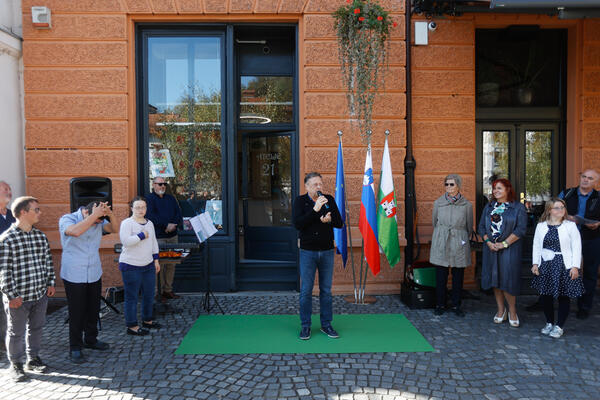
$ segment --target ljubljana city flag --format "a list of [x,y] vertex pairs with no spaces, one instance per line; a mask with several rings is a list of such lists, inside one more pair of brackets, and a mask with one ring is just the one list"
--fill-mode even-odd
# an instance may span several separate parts
[[336,250],[338,254],[341,254],[344,268],[346,267],[347,257],[347,239],[346,220],[345,197],[345,187],[344,176],[343,159],[342,144],[341,140],[339,142],[337,160],[336,180],[335,189],[335,201],[343,222],[342,228],[334,228],[334,238],[336,245]]
[[367,152],[364,171],[359,222],[359,229],[363,237],[365,258],[374,276],[380,272],[380,255],[379,251],[375,195],[371,153],[371,149],[369,145]]
[[379,245],[382,249],[391,267],[392,267],[400,261],[400,248],[398,238],[398,228],[396,218],[397,210],[389,150],[387,137],[386,137],[381,169],[380,186],[378,196],[377,219]]

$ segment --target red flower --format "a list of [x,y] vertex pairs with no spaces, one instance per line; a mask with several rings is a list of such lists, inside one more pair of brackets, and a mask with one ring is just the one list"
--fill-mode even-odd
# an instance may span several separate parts
[[176,141],[178,143],[182,143],[184,140],[185,139],[181,136],[177,136]]
[[398,24],[395,22],[393,23],[393,27],[397,27]]
[[362,17],[362,16],[357,19],[362,22],[363,21],[365,20],[365,17]]
[[346,0],[349,5],[352,1],[353,0]]
[[377,19],[378,21],[382,21],[383,19],[383,17],[382,16],[378,16]]
[[203,163],[200,161],[198,160],[194,162],[194,168],[199,169],[202,167]]
[[185,165],[184,161],[180,161],[179,164],[179,168],[184,168],[185,166]]
[[354,14],[359,14],[360,13],[360,9],[359,8],[355,8],[354,10]]

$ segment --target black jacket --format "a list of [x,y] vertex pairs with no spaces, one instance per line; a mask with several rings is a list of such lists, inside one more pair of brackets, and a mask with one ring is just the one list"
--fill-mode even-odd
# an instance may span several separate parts
[[[333,196],[329,195],[324,195],[328,200],[328,211],[324,205],[319,212],[315,212],[313,208],[315,204],[307,193],[296,198],[293,204],[293,224],[299,232],[300,242],[300,249],[319,251],[333,249],[334,247],[333,228],[340,228],[344,225]],[[320,217],[325,215],[331,211],[331,223],[322,223]]]
[[[600,221],[600,196],[598,191],[594,190],[593,189],[586,203],[586,208],[584,218]],[[569,215],[576,215],[578,210],[579,204],[578,187],[568,189],[564,191],[564,200],[566,203]],[[600,237],[600,228],[592,230],[583,225],[582,224],[581,229],[582,240],[588,240]]]

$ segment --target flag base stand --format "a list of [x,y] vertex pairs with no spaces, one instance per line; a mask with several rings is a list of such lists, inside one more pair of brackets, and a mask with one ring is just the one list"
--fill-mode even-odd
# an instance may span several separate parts
[[361,302],[357,302],[355,301],[355,297],[353,295],[349,295],[344,297],[344,299],[346,302],[355,304],[360,305],[368,305],[376,303],[377,300],[375,296],[365,296],[363,300]]

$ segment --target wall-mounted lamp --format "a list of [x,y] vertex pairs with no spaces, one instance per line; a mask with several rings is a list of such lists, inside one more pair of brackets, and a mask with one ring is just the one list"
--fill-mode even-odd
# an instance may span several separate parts
[[31,8],[32,14],[32,23],[35,28],[44,29],[51,29],[51,12],[49,8],[44,6],[35,6]]

